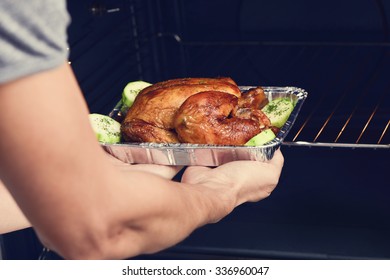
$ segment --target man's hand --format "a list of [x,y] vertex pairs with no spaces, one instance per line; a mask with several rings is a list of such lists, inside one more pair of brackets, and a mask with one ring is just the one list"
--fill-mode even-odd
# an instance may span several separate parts
[[115,167],[120,169],[120,170],[125,172],[128,171],[135,171],[148,172],[159,176],[166,179],[171,179],[184,167],[180,166],[168,166],[152,164],[131,164],[125,163],[114,157],[110,155],[107,155],[109,159],[109,160]]
[[[268,162],[246,161],[238,161],[227,163],[216,168],[200,167],[189,167],[183,175],[182,180],[183,183],[203,185],[215,190],[217,196],[222,196],[221,204],[225,203],[227,205],[221,205],[222,209],[227,209],[229,201],[233,204],[231,210],[235,207],[246,202],[257,202],[269,196],[277,185],[284,162],[284,158],[280,150],[276,150],[273,159]],[[232,192],[235,198],[232,202],[229,198]],[[215,217],[216,221],[223,217]]]

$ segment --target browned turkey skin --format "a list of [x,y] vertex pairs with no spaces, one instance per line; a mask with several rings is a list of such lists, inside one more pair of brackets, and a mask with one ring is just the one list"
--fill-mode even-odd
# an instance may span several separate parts
[[269,120],[260,110],[268,101],[262,89],[260,88],[253,89],[241,95],[239,88],[231,78],[186,78],[170,80],[158,83],[146,88],[139,93],[121,125],[122,134],[125,141],[138,142],[171,143],[188,143],[234,145],[241,145],[270,125]]
[[188,98],[178,110],[175,121],[175,126],[180,142],[203,144],[230,145],[243,145],[254,136],[270,125],[269,120],[259,109],[246,107],[244,108],[238,108],[239,99],[235,96],[224,92],[210,91],[199,93]]
[[237,84],[231,78],[227,77],[220,77],[218,78],[189,78],[173,79],[160,82],[159,82],[148,87],[143,90],[143,94],[144,94],[157,89],[175,86],[184,85],[201,85],[217,83],[227,83],[235,87],[235,91],[238,89]]

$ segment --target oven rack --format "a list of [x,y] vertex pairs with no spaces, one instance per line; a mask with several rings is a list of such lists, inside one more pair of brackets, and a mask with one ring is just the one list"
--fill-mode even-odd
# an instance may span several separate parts
[[[299,86],[308,91],[309,97],[284,145],[295,146],[384,149],[390,148],[390,83],[386,77],[390,70],[390,43],[342,42],[275,42],[253,41],[185,41],[178,33],[158,33],[157,36],[164,42],[169,41],[169,46],[176,45],[177,52],[180,56],[180,65],[183,65],[182,76],[198,76],[202,73],[217,73],[218,69],[224,69],[228,72],[235,74],[234,66],[241,70],[248,65],[252,65],[249,79],[253,82],[256,76],[268,82],[264,85],[279,85],[278,82],[290,82],[289,86]],[[301,73],[309,71],[319,64],[330,69],[336,65],[335,73],[330,74],[324,79],[321,72],[309,74],[309,78],[300,79],[294,75],[294,69]],[[274,68],[270,74],[261,67],[254,63],[263,61],[268,62],[264,57],[276,53]],[[329,63],[330,58],[337,59],[337,63]],[[281,79],[277,78],[279,68],[282,72]],[[199,65],[199,61],[204,61],[208,58],[204,65]],[[289,71],[294,78],[288,79]],[[268,63],[266,69],[273,68]],[[290,84],[294,81],[301,84]],[[226,58],[221,57],[226,54]]]

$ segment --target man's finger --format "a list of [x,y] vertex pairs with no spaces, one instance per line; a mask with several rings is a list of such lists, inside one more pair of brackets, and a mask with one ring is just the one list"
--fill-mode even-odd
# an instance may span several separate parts
[[171,179],[184,167],[180,166],[166,166],[162,165],[146,164],[135,164],[130,166],[129,165],[129,170],[136,171],[140,171],[152,173],[167,179]]
[[271,164],[279,168],[282,168],[284,164],[284,158],[279,148],[278,150],[276,150],[274,154],[272,159],[268,162]]
[[184,167],[182,166],[169,166],[150,164],[133,164],[125,163],[118,159],[110,155],[108,155],[109,161],[117,167],[121,168],[123,170],[148,172],[162,177],[167,179],[171,179]]

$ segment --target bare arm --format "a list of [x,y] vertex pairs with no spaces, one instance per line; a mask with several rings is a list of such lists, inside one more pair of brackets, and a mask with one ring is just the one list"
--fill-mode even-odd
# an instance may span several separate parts
[[[24,215],[5,186],[1,180],[0,183],[0,234],[3,234],[27,228],[31,226],[30,223]],[[131,165],[125,164],[112,157],[109,156],[109,159],[116,168],[123,170],[139,171],[143,171],[158,175],[164,178],[169,179],[173,178],[181,168],[173,167],[163,166],[143,164]]]
[[8,233],[9,232],[19,230],[30,227],[30,224],[19,208],[7,189],[0,180],[0,234]]
[[[204,224],[217,221],[232,211],[235,206],[246,201],[256,201],[268,196],[277,183],[283,163],[281,154],[273,163],[267,164],[248,162],[240,169],[240,163],[228,165],[219,169],[193,168],[187,171],[182,184],[173,182],[156,175],[136,170],[115,168],[97,142],[91,128],[87,117],[88,111],[79,88],[68,65],[64,63],[61,67],[12,82],[0,86],[0,119],[7,121],[0,122],[0,135],[5,135],[0,142],[0,175],[24,213],[34,226],[43,243],[66,258],[105,258],[114,259],[128,257],[143,253],[151,253],[173,245],[185,238],[196,228]],[[270,173],[266,179],[253,170],[266,167]],[[239,170],[240,177],[233,181],[231,171]]]

